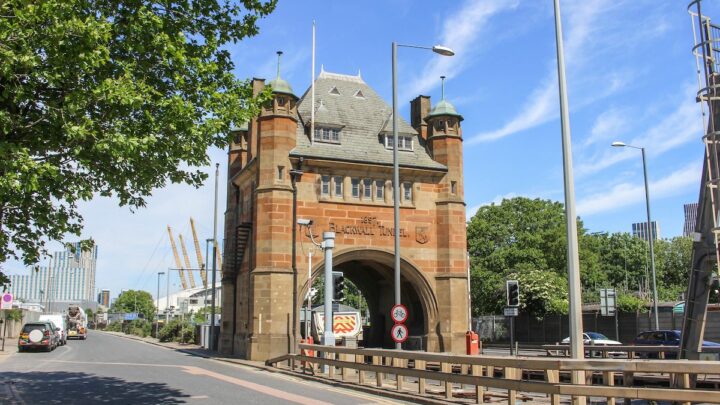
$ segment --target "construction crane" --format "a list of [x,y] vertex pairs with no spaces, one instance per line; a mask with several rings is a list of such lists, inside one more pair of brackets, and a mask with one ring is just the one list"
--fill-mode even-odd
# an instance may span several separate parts
[[193,273],[192,272],[192,268],[189,257],[187,252],[185,243],[182,234],[179,234],[179,239],[184,258],[185,263],[185,267],[188,271],[188,277],[191,289],[196,287]]
[[187,285],[184,274],[184,269],[180,259],[172,232],[171,228],[168,224],[167,228],[176,264],[179,271],[179,275],[183,290],[187,289]]
[[707,319],[707,305],[714,277],[713,272],[718,270],[718,245],[720,228],[718,222],[720,198],[720,66],[720,26],[711,24],[710,19],[702,14],[701,0],[695,0],[687,7],[691,17],[695,42],[693,50],[696,61],[698,84],[697,100],[701,106],[705,133],[703,137],[705,152],[698,205],[697,220],[693,237],[692,261],[685,305],[685,311],[680,346],[680,358],[695,360],[700,358]]
[[193,218],[191,216],[190,222],[194,243],[194,245],[196,252],[198,264],[198,268],[200,269],[200,275],[204,288],[207,288],[207,274],[205,268],[205,264],[203,259],[197,234],[195,227]]
[[217,241],[214,241],[214,246],[216,251],[217,263],[217,269],[221,269],[222,267],[222,260],[220,250]]

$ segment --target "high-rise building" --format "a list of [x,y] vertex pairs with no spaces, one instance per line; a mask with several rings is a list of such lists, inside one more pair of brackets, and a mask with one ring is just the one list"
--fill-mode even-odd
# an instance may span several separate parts
[[698,210],[698,203],[691,203],[689,204],[684,204],[684,212],[685,218],[683,232],[683,236],[690,236],[695,230],[696,223]]
[[103,288],[98,295],[98,304],[103,305],[101,306],[109,307],[110,303],[110,290],[104,289]]
[[[633,236],[648,241],[648,237],[649,233],[647,228],[648,222],[640,222],[638,223],[632,223],[632,232]],[[655,221],[651,221],[651,228],[653,240],[658,240],[660,237],[660,229],[659,224]]]
[[10,275],[10,284],[9,291],[19,300],[27,302],[37,302],[47,304],[63,302],[94,302],[95,283],[97,252],[97,245],[89,250],[81,251],[79,243],[75,243],[72,249],[68,247],[65,251],[54,252],[47,266],[39,266],[29,270],[29,274],[19,275]]

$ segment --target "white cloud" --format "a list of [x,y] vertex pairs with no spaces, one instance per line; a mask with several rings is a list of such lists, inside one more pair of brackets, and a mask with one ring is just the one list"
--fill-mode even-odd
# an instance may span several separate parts
[[[466,144],[470,145],[500,139],[534,127],[557,118],[558,114],[558,89],[556,63],[554,59],[547,74],[538,87],[531,91],[529,96],[518,113],[499,129],[482,133],[471,137],[466,137]],[[564,32],[564,53],[568,69],[576,71],[585,63],[589,55],[588,50],[593,49],[599,35],[594,35],[593,30],[599,29],[598,17],[611,8],[609,0],[594,0],[572,3],[564,9],[563,21],[567,23],[567,28]],[[584,79],[585,83],[595,84],[593,92],[576,102],[574,106],[586,105],[611,94],[621,89],[626,81],[621,75],[611,72],[601,74],[591,80]],[[597,82],[607,83],[602,89],[597,89]]]
[[455,56],[449,58],[440,56],[432,58],[425,66],[420,75],[408,85],[404,87],[402,99],[407,99],[406,95],[426,94],[430,90],[438,86],[440,82],[439,76],[444,75],[451,78],[459,74],[466,67],[466,63],[479,48],[481,43],[479,39],[480,35],[490,19],[500,13],[517,7],[520,0],[468,0],[463,5],[453,16],[448,17],[443,27],[439,42],[440,44],[451,47],[455,52]]
[[518,194],[514,192],[510,192],[505,194],[500,195],[496,195],[492,200],[484,202],[483,203],[471,206],[466,209],[466,220],[469,221],[477,212],[481,207],[493,204],[500,204],[503,200],[507,199],[511,199],[518,196]]
[[600,142],[609,143],[625,134],[631,123],[631,118],[628,111],[612,107],[602,113],[597,117],[588,137],[582,146],[588,146]]
[[[693,140],[699,140],[702,133],[702,122],[699,108],[694,100],[692,86],[687,86],[681,101],[671,113],[654,114],[656,124],[646,130],[639,136],[629,139],[612,139],[624,141],[628,144],[647,147],[646,152],[651,156],[657,156]],[[598,172],[625,160],[637,158],[638,151],[627,148],[621,150],[607,146],[600,149],[600,153],[575,165],[577,176],[584,176]]]
[[[643,202],[645,197],[644,190],[644,184],[642,180],[635,183],[624,182],[616,185],[609,189],[582,199],[577,203],[577,211],[579,215],[584,216],[611,211],[627,206]],[[651,200],[677,195],[687,192],[691,187],[698,187],[700,182],[701,164],[692,163],[659,180],[650,183],[649,188]]]

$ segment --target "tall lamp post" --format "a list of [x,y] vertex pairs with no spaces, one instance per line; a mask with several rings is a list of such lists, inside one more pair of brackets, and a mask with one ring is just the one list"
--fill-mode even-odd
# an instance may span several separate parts
[[[571,357],[575,359],[584,359],[584,342],[582,336],[583,331],[579,257],[574,185],[569,114],[562,30],[559,0],[554,0],[554,13],[560,108],[563,167],[566,224],[567,246],[567,256],[569,295],[569,316]],[[573,384],[585,384],[584,371],[572,371],[572,380]],[[583,396],[573,397],[573,403],[577,405],[583,405],[587,402]]]
[[[430,50],[440,55],[447,56],[452,56],[456,53],[450,48],[445,46],[437,45],[430,47],[401,44],[392,41],[392,105],[393,127],[393,191],[394,213],[394,268],[395,304],[401,304],[400,249],[400,237],[399,228],[400,224],[399,203],[400,191],[399,172],[398,149],[398,119],[397,96],[397,47],[403,47]],[[396,343],[396,349],[401,349],[401,343]]]
[[158,337],[159,323],[160,314],[159,310],[160,296],[160,280],[161,276],[165,274],[164,272],[158,272],[157,291],[157,302],[158,304],[156,310],[156,316],[155,335],[156,339]]
[[643,167],[646,204],[647,224],[647,232],[646,234],[648,238],[651,263],[651,267],[653,291],[654,329],[659,329],[658,304],[655,263],[654,250],[654,237],[656,236],[652,229],[650,202],[648,180],[646,160],[645,148],[626,144],[626,143],[620,141],[616,141],[611,144],[614,147],[627,147],[641,150]]
[[215,316],[216,294],[216,284],[217,262],[217,220],[218,196],[219,163],[216,163],[215,182],[214,207],[213,232],[213,251],[212,272],[211,283],[212,287],[211,298],[212,302],[211,307],[210,331],[209,335],[210,339],[210,347],[212,351],[217,351],[216,343],[217,337],[214,329],[215,327]]

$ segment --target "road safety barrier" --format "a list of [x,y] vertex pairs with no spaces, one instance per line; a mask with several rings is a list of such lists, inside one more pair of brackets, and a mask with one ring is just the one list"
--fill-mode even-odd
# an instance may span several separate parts
[[[297,367],[303,362],[329,366],[326,373],[321,373],[323,367],[314,367],[315,375],[324,378],[418,395],[439,395],[446,400],[472,397],[477,404],[500,395],[511,404],[529,394],[547,396],[551,404],[559,405],[562,398],[605,398],[608,405],[614,405],[618,397],[628,402],[634,399],[673,401],[688,404],[692,402],[720,403],[720,389],[691,388],[691,373],[720,377],[720,362],[675,360],[599,359],[574,359],[539,357],[475,356],[379,349],[358,349],[320,345],[300,344],[301,354],[313,349],[317,357],[293,354],[267,361],[269,365],[280,367],[286,361],[290,370],[306,372],[307,368]],[[636,386],[635,377],[665,375],[674,387],[650,387]],[[463,385],[473,386],[472,392],[460,391]]]

